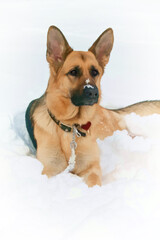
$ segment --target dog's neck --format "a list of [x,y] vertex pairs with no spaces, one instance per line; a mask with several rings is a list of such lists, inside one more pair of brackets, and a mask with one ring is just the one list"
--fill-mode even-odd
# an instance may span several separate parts
[[87,123],[82,125],[76,124],[75,124],[71,126],[66,125],[59,120],[48,110],[48,113],[51,118],[63,131],[68,132],[72,132],[74,127],[75,128],[76,128],[77,133],[80,137],[81,136],[85,137],[86,135],[87,134],[79,129],[79,128],[84,129],[82,130],[88,131],[91,125],[91,122],[87,122]]
[[96,108],[98,107],[94,106],[90,107],[91,106],[80,106],[82,107],[77,107],[75,111],[67,112],[67,114],[64,113],[62,119],[60,114],[59,116],[59,112],[57,113],[54,108],[53,110],[48,109],[50,113],[52,113],[58,121],[63,122],[64,124],[72,126],[72,125],[76,124],[80,125],[84,125],[89,122],[92,122],[94,118],[96,112]]
[[[96,104],[92,106],[83,106],[77,107],[70,103],[70,99],[59,97],[54,94],[51,101],[50,97],[48,97],[48,99],[46,95],[46,105],[47,108],[56,118],[57,119],[65,124],[70,125],[72,125],[76,123],[80,125],[85,124],[89,121],[92,122],[92,120],[96,113],[97,105],[98,104]],[[67,103],[68,101],[68,105]],[[65,104],[66,102],[66,106]]]

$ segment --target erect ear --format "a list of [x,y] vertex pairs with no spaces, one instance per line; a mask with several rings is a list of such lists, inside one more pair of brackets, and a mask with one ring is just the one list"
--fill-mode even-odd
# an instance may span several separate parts
[[69,45],[63,34],[58,28],[54,26],[50,26],[48,30],[47,39],[47,61],[55,68],[56,72],[59,66],[60,67],[63,63],[68,54],[73,50]]
[[113,31],[111,28],[108,28],[108,29],[104,31],[94,43],[89,50],[90,51],[95,55],[100,65],[104,68],[104,66],[108,63],[111,50],[112,50],[114,40]]

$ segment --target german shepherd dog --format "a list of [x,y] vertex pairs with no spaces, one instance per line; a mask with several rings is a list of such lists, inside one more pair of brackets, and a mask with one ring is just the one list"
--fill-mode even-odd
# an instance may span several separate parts
[[[47,40],[47,60],[49,64],[50,74],[48,85],[44,95],[30,103],[26,112],[26,124],[29,134],[34,146],[37,150],[37,157],[44,166],[42,174],[46,174],[49,177],[57,175],[67,168],[71,154],[76,159],[74,167],[71,172],[83,178],[86,183],[89,187],[96,185],[101,185],[101,178],[100,155],[98,146],[96,140],[111,136],[115,130],[121,130],[126,129],[124,115],[134,112],[142,116],[154,113],[160,113],[160,101],[143,102],[132,105],[122,109],[114,110],[106,109],[100,106],[101,94],[100,81],[104,72],[105,65],[108,63],[114,40],[113,34],[113,30],[109,28],[103,32],[90,48],[87,52],[81,51],[73,51],[63,34],[57,27],[51,26],[48,31]],[[75,156],[72,152],[73,149],[70,145],[71,141],[74,145]]]

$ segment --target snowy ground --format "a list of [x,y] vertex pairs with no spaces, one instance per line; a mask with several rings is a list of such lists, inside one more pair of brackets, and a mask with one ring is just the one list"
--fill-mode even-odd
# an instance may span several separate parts
[[110,62],[102,81],[103,95],[103,105],[120,107],[140,100],[151,99],[160,99],[159,85],[160,67],[159,69],[160,37],[159,27],[160,21],[160,2],[155,0],[149,1],[117,1],[106,0],[92,1],[66,1],[62,0],[52,1],[24,1],[0,1],[0,102],[1,106],[0,123],[0,239],[7,240],[14,238],[18,240],[33,239],[77,240],[81,239],[94,240],[100,239],[117,240],[139,239],[154,240],[160,239],[159,223],[160,219],[160,115],[154,115],[142,118],[133,114],[127,116],[126,121],[131,132],[136,133],[137,137],[131,138],[126,131],[115,132],[113,136],[107,138],[103,141],[98,141],[101,151],[101,163],[103,171],[103,187],[96,186],[90,189],[85,185],[79,177],[64,173],[50,179],[45,176],[41,175],[42,165],[36,159],[27,135],[24,123],[24,112],[28,102],[42,94],[47,84],[48,76],[48,66],[45,60],[46,32],[49,25],[53,24],[58,26],[63,31],[72,47],[85,50],[91,45],[101,32],[108,27],[113,27],[115,34],[115,43]]
[[[19,114],[12,121],[12,125],[6,117],[3,118],[3,127],[1,131],[4,137],[1,141],[0,148],[0,210],[1,214],[0,225],[0,233],[1,239],[10,239],[13,235],[17,239],[64,239],[112,239],[116,240],[123,239],[159,239],[160,203],[160,147],[160,135],[157,135],[157,128],[160,133],[160,116],[156,115],[149,117],[140,118],[136,115],[132,114],[127,117],[127,123],[131,130],[137,131],[140,126],[145,137],[139,136],[132,139],[125,131],[120,132],[118,131],[111,137],[106,138],[103,142],[99,141],[99,145],[101,150],[101,163],[103,171],[103,186],[90,189],[84,184],[80,178],[71,174],[63,173],[51,179],[41,174],[42,166],[31,153],[28,146],[31,146],[26,132],[23,120],[24,114]],[[153,133],[148,129],[153,127]]]

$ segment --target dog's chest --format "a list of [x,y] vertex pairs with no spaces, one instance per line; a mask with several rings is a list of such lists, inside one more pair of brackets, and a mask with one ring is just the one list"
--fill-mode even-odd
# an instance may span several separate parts
[[61,149],[66,159],[66,161],[69,161],[69,159],[71,155],[71,149],[70,144],[72,140],[72,135],[71,133],[67,133],[63,132],[65,133],[61,134],[60,139],[60,143]]
[[[95,158],[95,157],[99,157],[99,151],[98,146],[96,142],[92,140],[91,136],[85,136],[87,137],[82,137],[76,138],[77,148],[76,146],[75,153],[76,156],[75,161],[75,168],[73,172],[77,173],[83,171],[86,167],[90,165]],[[71,148],[70,144],[72,140],[72,134],[68,133],[64,133],[60,141],[62,150],[67,162],[68,162],[71,156]]]

